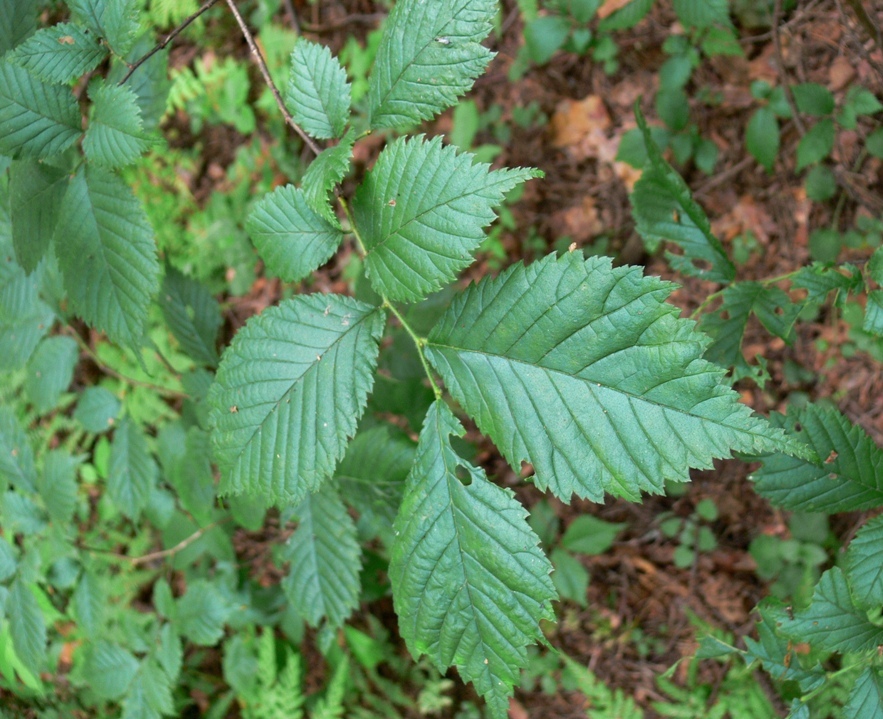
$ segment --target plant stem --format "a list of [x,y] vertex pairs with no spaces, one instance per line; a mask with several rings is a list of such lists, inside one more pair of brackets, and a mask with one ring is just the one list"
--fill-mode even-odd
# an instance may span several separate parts
[[308,134],[298,125],[285,105],[279,91],[270,75],[267,65],[256,43],[241,14],[235,4],[234,0],[225,0],[234,16],[258,66],[264,80],[273,95],[277,105],[285,120],[300,137],[309,149],[317,156],[321,153],[321,150]]

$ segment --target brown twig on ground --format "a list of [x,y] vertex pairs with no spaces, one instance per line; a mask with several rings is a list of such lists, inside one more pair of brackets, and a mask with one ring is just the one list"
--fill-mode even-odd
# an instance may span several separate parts
[[207,0],[197,11],[187,18],[178,26],[168,34],[165,38],[146,54],[129,67],[129,70],[119,83],[119,85],[125,84],[135,71],[156,53],[162,50],[178,35],[199,17],[216,4],[220,0]]
[[236,5],[234,0],[225,0],[234,16],[257,64],[264,80],[273,95],[279,109],[288,125],[292,127],[305,144],[317,157],[322,151],[308,134],[299,126],[286,107],[278,90],[271,76],[265,61],[253,37]]
[[879,48],[883,49],[883,39],[881,39],[881,31],[862,3],[862,0],[845,0],[857,16],[859,22]]

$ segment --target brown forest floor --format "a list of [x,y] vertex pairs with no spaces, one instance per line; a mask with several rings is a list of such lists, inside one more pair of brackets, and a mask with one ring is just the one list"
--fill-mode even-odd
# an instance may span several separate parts
[[[662,698],[655,677],[696,650],[696,632],[688,613],[739,638],[753,630],[752,609],[766,593],[747,548],[758,533],[787,536],[786,516],[753,493],[747,476],[752,466],[727,460],[711,471],[695,473],[688,493],[680,498],[646,497],[641,505],[613,500],[602,506],[578,501],[568,505],[552,501],[564,525],[584,512],[629,526],[609,553],[583,560],[591,575],[588,610],[572,605],[559,606],[559,624],[549,632],[550,641],[587,666],[611,686],[624,688],[653,717],[649,701]],[[546,67],[530,69],[518,82],[509,82],[506,74],[523,40],[515,0],[505,0],[501,35],[490,43],[499,54],[471,94],[482,111],[498,106],[513,135],[495,164],[539,167],[546,179],[532,182],[513,209],[521,231],[502,237],[510,262],[550,252],[563,233],[583,247],[605,234],[618,261],[646,265],[646,272],[682,282],[671,300],[689,312],[718,287],[674,276],[661,256],[646,256],[631,219],[627,185],[636,175],[613,162],[621,133],[635,125],[632,107],[638,96],[651,123],[663,42],[673,31],[676,19],[665,1],[633,30],[618,35],[620,68],[609,76],[588,58],[559,52]],[[808,233],[830,223],[837,202],[813,203],[806,198],[801,176],[794,172],[794,151],[801,134],[794,123],[785,123],[777,171],[769,176],[746,152],[743,139],[746,122],[755,105],[748,90],[751,80],[819,82],[841,96],[849,84],[858,82],[883,98],[883,55],[840,0],[810,0],[782,17],[778,53],[769,28],[739,29],[745,57],[703,60],[688,89],[695,99],[700,88],[723,98],[714,106],[692,99],[691,117],[721,151],[717,165],[710,177],[690,166],[680,169],[725,245],[742,232],[753,231],[763,249],[739,269],[739,279],[764,279],[792,271],[809,262]],[[762,392],[751,382],[739,386],[747,403],[761,413],[782,409],[791,391],[805,392],[813,399],[831,398],[850,418],[864,426],[877,441],[883,440],[883,373],[862,351],[845,360],[837,350],[848,339],[849,327],[832,311],[812,323],[802,323],[792,347],[770,337],[758,326],[750,325],[744,346],[767,358],[772,379]],[[339,49],[350,35],[362,36],[376,24],[381,8],[369,0],[322,0],[314,5],[295,0],[296,11],[307,36]],[[721,515],[712,526],[720,546],[700,555],[692,569],[678,569],[671,560],[676,544],[661,537],[657,517],[666,510],[687,517],[701,498],[713,499]],[[840,210],[840,227],[850,227],[857,213],[879,216],[883,205],[881,162],[865,163],[862,176],[850,173],[857,151],[855,133],[840,132],[835,160],[850,189]],[[581,695],[516,691],[510,716],[570,719],[587,716]],[[514,489],[529,508],[542,494],[519,480],[486,442],[479,457],[493,477]],[[239,320],[275,299],[276,285],[260,280],[233,313]],[[511,122],[512,110],[534,101],[550,119],[549,124],[525,130]],[[809,370],[801,384],[788,384],[784,368],[789,360]],[[833,520],[837,535],[847,540],[859,518],[847,515]],[[699,677],[712,684],[721,680],[719,664],[704,662]],[[469,270],[469,280],[496,270],[486,258]],[[534,226],[544,246],[524,247],[525,229]],[[334,267],[319,281],[345,291]],[[441,133],[451,127],[449,112],[426,130]],[[817,348],[820,337],[833,348],[826,353]],[[475,144],[495,140],[484,131]],[[391,631],[396,631],[391,612],[385,612]],[[471,696],[468,689],[458,688],[459,699]]]

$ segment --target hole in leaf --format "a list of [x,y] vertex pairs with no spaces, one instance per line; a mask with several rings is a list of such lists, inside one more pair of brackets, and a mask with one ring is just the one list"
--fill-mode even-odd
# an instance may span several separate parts
[[465,486],[469,486],[472,482],[472,476],[470,472],[462,465],[458,465],[455,470],[455,474],[458,480]]

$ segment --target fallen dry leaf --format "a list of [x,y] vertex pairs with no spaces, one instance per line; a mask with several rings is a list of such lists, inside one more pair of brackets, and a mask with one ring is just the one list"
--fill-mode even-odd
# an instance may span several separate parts
[[629,4],[633,0],[606,0],[597,11],[597,16],[602,19],[607,17],[617,11]]

